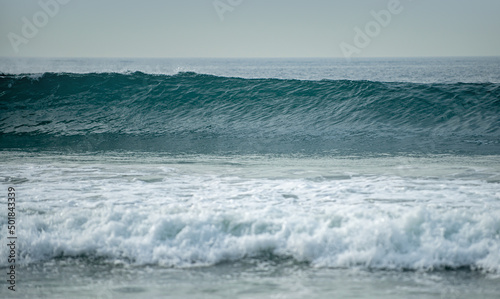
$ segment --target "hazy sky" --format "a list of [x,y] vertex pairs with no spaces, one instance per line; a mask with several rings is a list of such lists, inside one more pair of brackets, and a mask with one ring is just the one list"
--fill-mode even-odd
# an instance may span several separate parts
[[[423,56],[479,56],[500,55],[500,0],[400,0],[398,5],[396,0],[39,0],[0,0],[0,56],[83,57],[343,57],[346,53],[352,57]],[[376,18],[371,12],[377,12],[386,10]]]

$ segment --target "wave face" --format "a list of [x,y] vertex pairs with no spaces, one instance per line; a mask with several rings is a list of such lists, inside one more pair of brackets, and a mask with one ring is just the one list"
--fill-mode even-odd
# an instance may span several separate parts
[[137,72],[128,74],[108,73],[82,74],[60,73],[47,73],[40,75],[0,75],[0,147],[40,150],[143,150],[204,153],[208,152],[271,153],[301,152],[308,153],[335,152],[442,152],[489,154],[499,154],[500,120],[500,84],[490,83],[425,84],[407,83],[388,83],[364,81],[313,81],[266,79],[247,79],[220,77],[193,73],[180,73],[176,75],[152,75]]

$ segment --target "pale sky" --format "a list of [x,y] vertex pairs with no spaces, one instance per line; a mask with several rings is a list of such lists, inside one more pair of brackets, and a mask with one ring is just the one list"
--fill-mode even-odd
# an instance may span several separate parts
[[[39,0],[0,0],[0,56],[17,57],[343,57],[347,48],[353,57],[471,56],[500,56],[500,0],[412,0],[395,0]],[[383,11],[378,20],[371,12]]]

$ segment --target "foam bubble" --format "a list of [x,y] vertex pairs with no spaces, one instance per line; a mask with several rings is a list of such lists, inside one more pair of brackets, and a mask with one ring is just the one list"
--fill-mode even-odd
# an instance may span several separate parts
[[[103,257],[112,262],[125,262],[139,265],[154,264],[172,267],[203,266],[248,258],[291,257],[297,261],[310,263],[314,267],[393,269],[434,269],[467,267],[492,272],[500,271],[500,206],[498,184],[474,179],[462,179],[363,175],[345,176],[341,179],[307,177],[263,177],[234,175],[239,172],[252,171],[248,166],[228,166],[223,164],[214,169],[197,166],[198,172],[193,173],[193,166],[189,164],[166,165],[92,164],[43,164],[7,165],[6,171],[15,171],[29,180],[20,189],[19,238],[20,263],[32,263],[60,257]],[[7,252],[1,251],[0,262],[5,266]],[[6,231],[4,217],[0,231]],[[219,173],[225,167],[227,175]]]

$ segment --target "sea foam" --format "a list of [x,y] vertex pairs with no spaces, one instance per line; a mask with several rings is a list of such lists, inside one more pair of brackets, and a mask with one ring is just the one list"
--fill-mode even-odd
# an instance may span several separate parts
[[[19,239],[20,263],[27,264],[68,257],[102,258],[110,263],[152,264],[169,267],[205,266],[251,258],[262,259],[292,259],[315,267],[429,270],[465,268],[493,272],[500,271],[500,228],[498,184],[472,179],[448,179],[358,175],[341,178],[250,178],[228,175],[184,173],[175,167],[102,165],[98,167],[90,165],[41,167],[33,165],[23,171],[32,175],[34,180],[24,186],[20,194],[26,199],[19,221],[19,229],[23,237]],[[37,182],[38,173],[44,173],[44,180]],[[6,252],[2,251],[0,261],[6,262]],[[5,221],[0,229],[5,230]]]

